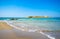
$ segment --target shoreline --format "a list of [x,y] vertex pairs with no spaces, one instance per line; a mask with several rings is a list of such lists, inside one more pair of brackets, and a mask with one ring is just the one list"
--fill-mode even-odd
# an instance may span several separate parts
[[[13,27],[19,30],[29,32],[33,32],[37,31],[37,33],[39,33],[51,39],[55,39],[56,38],[52,37],[51,36],[44,33],[42,32],[47,32],[45,31],[38,30],[40,31],[36,30],[30,30],[32,29],[28,30],[22,29],[15,26],[11,24],[10,24],[6,21],[5,20],[6,23],[12,27]],[[50,32],[50,31],[46,31],[48,32]]]
[[[1,30],[0,31],[0,38],[3,39],[38,39],[36,38],[41,39],[48,39],[48,37],[44,36],[44,35],[32,32],[27,32],[19,30],[13,27],[12,29],[8,29],[11,28],[12,26],[9,25],[5,22],[0,22],[0,26],[5,26],[1,28],[3,29]],[[7,27],[7,29],[5,28]],[[7,26],[7,25],[8,25],[9,26]],[[17,31],[18,31],[18,32],[17,33]],[[22,33],[21,34],[21,32],[22,32]],[[33,34],[33,35],[32,36],[32,34]],[[20,35],[20,36],[19,37],[19,35]],[[8,28],[8,27],[9,27],[9,28]]]

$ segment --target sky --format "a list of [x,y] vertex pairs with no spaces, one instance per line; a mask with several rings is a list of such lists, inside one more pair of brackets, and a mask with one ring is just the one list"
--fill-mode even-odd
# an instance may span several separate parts
[[56,17],[60,17],[60,0],[0,0],[0,17],[20,17],[33,16],[45,16]]

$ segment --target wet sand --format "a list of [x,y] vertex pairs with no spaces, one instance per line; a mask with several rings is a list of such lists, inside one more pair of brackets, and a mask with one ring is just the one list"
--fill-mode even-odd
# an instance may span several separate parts
[[49,39],[49,38],[39,33],[30,32],[26,32],[24,31],[18,30],[10,26],[6,23],[4,22],[0,22],[0,39]]

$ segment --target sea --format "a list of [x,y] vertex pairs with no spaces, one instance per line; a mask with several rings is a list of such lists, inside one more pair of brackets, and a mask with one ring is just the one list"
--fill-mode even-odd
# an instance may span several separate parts
[[[14,20],[11,20],[13,17],[0,17],[0,20],[4,20],[11,21],[11,25],[12,24],[18,27],[24,27],[30,29],[38,29],[46,31],[45,33],[44,31],[44,33],[53,37],[56,39],[60,39],[60,17],[56,17],[44,18],[30,18],[20,17],[16,18],[18,17],[14,17],[16,20],[12,21]],[[47,32],[47,30],[48,30],[48,31]]]

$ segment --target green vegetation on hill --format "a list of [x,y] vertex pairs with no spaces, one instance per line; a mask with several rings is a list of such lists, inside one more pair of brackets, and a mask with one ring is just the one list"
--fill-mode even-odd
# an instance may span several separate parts
[[28,16],[28,18],[48,18],[48,16]]

